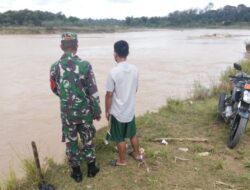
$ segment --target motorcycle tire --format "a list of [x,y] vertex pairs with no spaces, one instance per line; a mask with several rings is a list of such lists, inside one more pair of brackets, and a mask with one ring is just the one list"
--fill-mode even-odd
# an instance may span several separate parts
[[218,110],[221,115],[225,110],[225,100],[226,94],[223,92],[222,91],[219,95],[218,106]]
[[237,145],[243,133],[245,132],[248,121],[248,119],[240,117],[241,116],[237,115],[233,123],[232,124],[229,136],[228,143],[228,147],[232,149]]

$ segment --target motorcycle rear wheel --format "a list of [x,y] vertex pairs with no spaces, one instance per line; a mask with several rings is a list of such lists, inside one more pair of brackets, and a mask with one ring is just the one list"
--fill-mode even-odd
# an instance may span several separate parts
[[241,137],[244,132],[245,132],[248,121],[248,119],[244,118],[240,117],[242,116],[237,115],[234,120],[232,124],[229,136],[228,143],[228,147],[232,149],[238,144]]
[[223,92],[222,91],[219,95],[218,106],[218,110],[221,115],[225,110],[225,100],[226,94]]

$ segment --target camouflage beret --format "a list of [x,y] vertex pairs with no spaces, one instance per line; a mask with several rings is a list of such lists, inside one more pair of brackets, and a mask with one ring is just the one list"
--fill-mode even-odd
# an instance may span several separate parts
[[77,40],[77,34],[75,33],[70,32],[66,32],[62,34],[62,41],[66,41]]

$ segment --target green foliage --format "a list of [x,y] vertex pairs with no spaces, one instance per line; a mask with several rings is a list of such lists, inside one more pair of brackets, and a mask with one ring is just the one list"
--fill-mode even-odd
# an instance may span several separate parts
[[8,173],[7,177],[1,185],[0,183],[0,189],[7,190],[13,190],[18,189],[19,185],[18,180],[15,173],[13,169],[11,167],[9,174]]
[[167,16],[165,17],[142,17],[138,18],[130,17],[126,17],[125,22],[126,25],[136,27],[134,26],[153,27],[205,27],[209,26],[213,27],[222,26],[246,25],[250,22],[250,7],[246,7],[245,5],[241,4],[236,7],[232,6],[226,6],[216,10],[212,10],[214,4],[210,3],[203,9],[191,9],[183,11],[175,11]]
[[37,11],[33,11],[26,9],[18,11],[9,11],[2,13],[0,13],[0,26],[33,26],[52,27],[73,26],[108,26],[121,25],[124,21],[113,19],[103,19],[99,20],[87,19],[80,19],[76,17],[71,16],[67,18],[65,15],[60,12],[55,14],[50,12]]
[[183,105],[183,102],[179,100],[172,99],[168,99],[167,101],[167,105],[166,110],[167,108],[170,112],[177,113],[175,112],[180,112],[181,109]]
[[26,159],[24,160],[23,161],[23,169],[25,173],[25,175],[29,181],[33,184],[38,184],[39,182],[39,176],[37,174],[37,170],[35,165],[35,161],[30,159]]
[[70,26],[87,27],[93,27],[97,26],[108,27],[155,27],[153,28],[162,27],[204,27],[211,26],[209,27],[228,26],[244,26],[248,26],[250,22],[250,8],[242,4],[237,6],[226,6],[222,8],[216,10],[212,9],[214,4],[210,3],[203,9],[191,9],[183,11],[176,11],[171,13],[167,16],[161,17],[148,17],[144,16],[140,17],[126,17],[125,20],[109,19],[94,19],[88,18],[82,19],[75,17],[71,16],[67,17],[60,12],[55,14],[50,12],[37,11],[33,11],[26,9],[18,11],[8,11],[0,14],[0,26],[40,26],[49,28],[54,27]]
[[170,25],[175,26],[195,27],[198,26],[226,26],[233,25],[239,23],[249,23],[250,21],[250,8],[242,4],[237,6],[237,7],[228,5],[216,10],[211,9],[213,8],[212,4],[210,3],[209,5],[202,10],[198,9],[191,9],[184,11],[176,11],[172,13],[169,14],[168,19]]
[[210,89],[207,88],[201,85],[200,82],[196,81],[194,83],[193,92],[192,90],[193,94],[192,99],[197,100],[202,100],[208,97],[209,97],[210,93]]
[[[227,70],[223,72],[220,78],[220,81],[218,85],[213,86],[213,88],[211,90],[211,95],[216,96],[221,92],[229,92],[232,88],[232,82],[230,80],[229,76],[231,75],[235,75],[237,72],[234,68],[232,63],[232,66],[226,69]],[[243,72],[248,73],[246,74],[250,75],[250,60],[248,59],[244,60],[243,59],[240,63],[242,67]]]
[[245,167],[250,169],[250,162],[247,162],[245,163],[244,164]]

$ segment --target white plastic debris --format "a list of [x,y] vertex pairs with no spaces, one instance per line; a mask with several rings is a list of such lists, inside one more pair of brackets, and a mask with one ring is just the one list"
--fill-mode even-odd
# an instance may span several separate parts
[[188,152],[189,149],[187,148],[179,147],[178,149],[183,152]]
[[209,156],[211,154],[208,152],[202,152],[197,154],[200,156]]
[[199,171],[199,168],[195,167],[194,169],[195,171]]
[[161,142],[161,144],[168,145],[168,143],[164,138]]
[[105,139],[104,140],[104,144],[107,145],[110,143]]
[[140,154],[144,154],[145,153],[145,149],[143,148],[139,148]]

